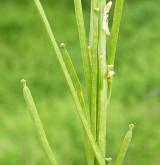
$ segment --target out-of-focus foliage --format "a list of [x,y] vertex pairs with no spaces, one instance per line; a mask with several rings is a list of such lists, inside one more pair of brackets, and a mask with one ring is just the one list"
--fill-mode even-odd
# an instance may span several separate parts
[[[35,131],[26,109],[22,95],[22,91],[20,79],[24,78],[28,80],[28,84],[32,91],[49,139],[51,146],[55,148],[58,159],[61,164],[85,164],[85,155],[82,143],[83,137],[79,124],[79,120],[75,112],[74,107],[53,51],[43,26],[34,6],[33,0],[1,0],[0,5],[0,102],[0,164],[5,165],[43,165],[47,163],[37,141]],[[156,2],[147,0],[136,1],[128,0],[125,4],[125,10],[123,16],[116,61],[116,75],[114,80],[112,100],[108,116],[107,146],[108,156],[112,156],[114,160],[120,146],[121,142],[130,122],[135,124],[134,134],[132,143],[129,149],[128,155],[125,161],[125,165],[157,165],[160,160],[159,142],[160,134],[159,124],[160,108],[160,78],[159,73],[160,55],[160,22],[159,1]],[[51,0],[42,1],[52,26],[58,42],[65,42],[71,54],[80,78],[83,82],[83,76],[82,67],[77,30],[74,13],[73,0],[61,0],[59,1]],[[83,0],[86,18],[86,23],[88,26],[89,12],[89,5],[88,0]]]

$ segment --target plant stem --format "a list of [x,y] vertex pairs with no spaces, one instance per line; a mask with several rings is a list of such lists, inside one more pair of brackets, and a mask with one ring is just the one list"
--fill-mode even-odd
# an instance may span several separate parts
[[123,141],[118,155],[116,161],[115,165],[122,165],[124,159],[130,143],[132,138],[132,131],[134,127],[134,124],[130,124],[129,127],[129,129],[125,136],[124,140]]
[[106,105],[107,97],[106,93],[107,91],[106,79],[104,77],[105,70],[106,64],[106,34],[102,27],[103,26],[103,22],[104,10],[106,4],[106,0],[101,0],[99,3],[100,10],[99,19],[99,38],[98,49],[99,71],[98,75],[99,79],[98,98],[98,104],[97,129],[97,138],[98,144],[101,150],[103,156],[105,157],[106,143],[106,115],[107,109]]
[[29,110],[31,116],[34,122],[36,130],[37,130],[38,136],[44,151],[51,165],[58,165],[57,160],[56,162],[55,156],[52,151],[47,139],[46,136],[42,123],[39,116],[33,99],[30,91],[26,84],[26,81],[24,80],[22,80],[23,86],[23,92],[24,98]]
[[93,7],[92,5],[93,15],[93,30],[94,28],[93,35],[93,39],[90,44],[91,48],[91,57],[92,70],[91,72],[92,76],[92,80],[91,97],[91,127],[93,134],[96,140],[96,118],[97,102],[97,81],[98,65],[98,17],[99,9],[96,1],[93,1]]
[[[91,82],[92,80],[91,89],[91,105],[90,109],[91,121],[91,127],[92,133],[94,137],[95,141],[96,140],[96,136],[97,122],[97,100],[98,92],[97,94],[98,84],[98,18],[99,10],[98,5],[96,1],[94,1],[93,4],[93,30],[94,28],[93,35],[93,42],[92,40],[90,47],[91,45],[91,62],[92,66],[91,73],[92,77]],[[93,163],[95,158],[93,156]]]
[[92,71],[92,82],[91,97],[92,97],[91,100],[91,127],[93,134],[96,140],[96,123],[97,107],[97,87],[98,79],[97,81],[98,75],[98,45],[97,47],[98,43],[98,14],[97,12],[99,11],[94,11],[94,18],[95,16],[94,21],[95,19],[94,27],[95,31],[93,33],[93,37],[92,54],[92,62],[93,66]]
[[105,57],[101,55],[99,58],[99,77],[98,94],[98,107],[97,124],[97,141],[101,151],[102,154],[105,158],[106,142],[106,114],[107,110],[106,107],[106,83],[104,79],[104,67],[105,67],[104,63],[105,63],[104,61]]

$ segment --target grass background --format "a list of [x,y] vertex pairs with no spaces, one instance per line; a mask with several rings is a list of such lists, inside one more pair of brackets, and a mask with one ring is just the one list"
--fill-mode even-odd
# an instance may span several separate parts
[[[0,164],[5,165],[41,165],[48,164],[39,145],[32,123],[26,109],[22,95],[22,88],[19,79],[24,78],[28,80],[28,84],[33,94],[50,143],[56,153],[58,160],[61,164],[74,165],[86,164],[84,149],[82,144],[83,140],[82,131],[79,120],[75,111],[75,108],[56,59],[45,31],[43,27],[32,0],[1,0],[0,3]],[[160,126],[159,122],[160,114],[160,78],[159,74],[160,56],[160,23],[159,19],[160,15],[159,9],[160,1],[138,0],[127,0],[125,5],[116,59],[116,75],[114,80],[112,100],[108,114],[107,147],[107,154],[115,159],[117,153],[129,123],[135,123],[134,135],[124,165],[158,165],[160,161],[160,140]],[[82,63],[81,58],[76,24],[73,5],[73,0],[67,1],[46,0],[42,1],[58,42],[66,42],[81,80],[83,81]],[[86,24],[88,26],[89,14],[89,1],[83,0],[84,5]]]

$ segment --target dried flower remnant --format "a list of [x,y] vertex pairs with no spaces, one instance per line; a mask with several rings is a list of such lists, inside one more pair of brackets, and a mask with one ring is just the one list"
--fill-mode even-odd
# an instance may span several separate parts
[[107,69],[106,74],[106,78],[109,80],[107,81],[111,81],[113,78],[115,74],[114,69],[114,65],[107,65],[106,71]]
[[109,12],[111,8],[112,5],[112,1],[108,2],[104,10],[103,23],[103,30],[107,33],[105,34],[110,35],[110,33],[108,23]]

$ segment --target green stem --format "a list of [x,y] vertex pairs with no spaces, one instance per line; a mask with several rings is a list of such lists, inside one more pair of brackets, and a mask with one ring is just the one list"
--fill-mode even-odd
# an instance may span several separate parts
[[105,158],[106,150],[106,111],[107,113],[106,104],[106,86],[107,88],[106,83],[104,77],[104,70],[105,64],[104,66],[105,62],[104,62],[105,57],[101,55],[99,58],[99,77],[98,94],[98,107],[97,124],[97,138],[98,144],[100,148],[102,154]]
[[102,27],[103,26],[103,22],[104,10],[106,4],[106,0],[101,0],[99,3],[100,10],[99,19],[99,39],[98,48],[99,66],[99,74],[98,72],[99,77],[98,100],[98,104],[97,129],[97,140],[103,156],[105,156],[106,148],[106,115],[107,109],[106,104],[107,98],[106,94],[107,90],[106,80],[104,77],[106,62],[106,34]]
[[[96,136],[97,122],[97,96],[98,71],[98,20],[99,14],[98,1],[96,0],[91,0],[91,6],[90,25],[89,42],[90,53],[89,55],[91,63],[91,91],[90,95],[91,99],[90,106],[91,129],[95,140],[96,140]],[[92,164],[90,165],[94,165],[95,162],[95,158],[93,153],[91,153],[92,161],[91,160]]]
[[124,140],[123,141],[118,155],[116,160],[115,165],[122,165],[123,162],[125,157],[130,143],[132,138],[132,132],[134,125],[135,124],[130,124],[129,127],[129,129],[125,136]]
[[55,156],[52,151],[47,139],[46,136],[44,129],[39,116],[33,99],[30,91],[26,84],[26,81],[24,80],[22,80],[23,86],[23,92],[24,98],[29,110],[31,116],[34,122],[36,130],[37,130],[38,136],[44,151],[51,165],[58,165],[57,160],[56,162]]
[[[92,96],[93,92],[93,88],[92,90],[93,85],[92,80],[93,82],[92,73],[93,66],[91,56],[92,58],[91,46],[88,46],[88,50],[90,59],[91,67],[91,88],[90,93],[90,97],[89,101],[90,99],[89,105],[90,119],[90,127],[92,124],[91,120],[92,114],[93,100]],[[88,161],[88,165],[94,165],[95,157],[95,156],[92,150],[91,149],[90,147],[88,154],[89,154]]]
[[94,137],[96,140],[96,122],[97,118],[96,120],[97,114],[97,87],[98,79],[97,81],[98,75],[98,15],[99,9],[97,8],[95,8],[94,12],[93,16],[94,14],[94,24],[93,24],[95,31],[94,29],[93,36],[93,44],[91,46],[91,51],[92,55],[91,59],[92,67],[92,80],[91,97],[91,129]]

